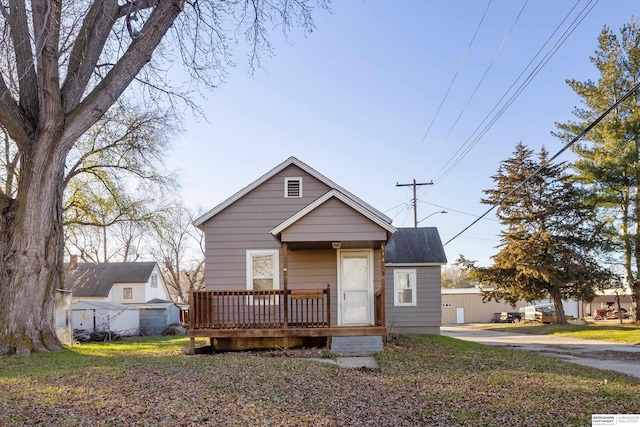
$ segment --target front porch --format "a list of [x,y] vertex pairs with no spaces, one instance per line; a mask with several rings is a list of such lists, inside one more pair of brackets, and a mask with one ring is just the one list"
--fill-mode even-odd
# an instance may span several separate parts
[[358,336],[377,336],[386,337],[387,331],[383,323],[382,292],[377,292],[375,296],[375,325],[347,326],[332,325],[331,316],[331,288],[328,284],[326,288],[316,289],[290,289],[257,291],[247,290],[225,291],[196,291],[191,293],[190,324],[188,335],[190,339],[190,354],[195,354],[195,338],[208,338],[213,349],[215,339],[227,339],[282,338],[285,351],[289,346],[289,338],[327,338],[327,348],[331,348],[331,337]]

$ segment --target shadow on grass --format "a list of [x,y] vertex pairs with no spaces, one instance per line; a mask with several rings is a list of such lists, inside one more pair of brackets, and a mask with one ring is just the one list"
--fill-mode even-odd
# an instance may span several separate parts
[[153,359],[155,364],[173,363],[175,358],[184,356],[182,349],[190,345],[187,337],[144,337],[119,339],[109,342],[101,342],[81,343],[66,347],[62,351],[35,353],[28,356],[0,356],[0,378],[40,377],[56,373],[60,374],[98,368],[110,368],[131,366],[138,363],[149,364],[149,359]]

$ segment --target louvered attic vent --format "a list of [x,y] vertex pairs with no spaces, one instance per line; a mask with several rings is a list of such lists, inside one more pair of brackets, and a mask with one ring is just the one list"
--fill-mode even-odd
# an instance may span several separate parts
[[302,197],[302,178],[285,178],[285,198],[298,198]]

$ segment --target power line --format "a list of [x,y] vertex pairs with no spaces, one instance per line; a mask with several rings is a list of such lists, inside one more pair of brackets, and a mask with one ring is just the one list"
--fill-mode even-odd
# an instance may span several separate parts
[[[477,218],[479,217],[479,215],[466,212],[455,209],[441,205],[433,203],[420,200],[419,201],[420,203],[424,203],[433,206],[448,210],[454,212],[465,215],[470,216]],[[491,218],[484,218],[489,221],[499,222],[498,220]]]
[[521,182],[508,193],[491,206],[487,211],[457,234],[446,242],[444,246],[454,240],[474,225],[481,219],[488,214],[521,187],[541,172],[544,168],[577,142],[610,113],[622,103],[640,89],[640,83],[638,83],[582,131],[554,155],[538,167],[531,175]]
[[[597,3],[597,0],[583,16],[578,15],[552,47],[542,60],[530,73],[525,80],[521,84],[516,91],[492,118],[486,126],[474,137],[473,136],[486,120],[488,116],[482,122],[465,142],[465,143],[457,153],[462,152],[456,159],[451,158],[453,161],[441,174],[434,179],[435,183],[441,181],[477,144],[531,82],[548,62],[551,58],[564,43],[582,21]],[[503,97],[489,114],[491,114],[504,98]],[[582,14],[589,5],[588,3],[580,13]]]
[[543,44],[531,60],[524,68],[500,99],[466,140],[463,144],[453,155],[443,167],[437,172],[433,180],[435,184],[439,183],[457,165],[480,140],[512,104],[515,100],[548,62],[557,51],[600,0],[589,0],[554,43],[549,50],[506,102],[502,106],[498,112],[492,118],[492,115],[501,104],[536,59],[565,22],[577,7],[581,0],[577,0],[574,5]]
[[489,8],[493,0],[489,0],[486,8],[468,46],[458,67],[442,99],[438,108],[425,133],[421,140],[421,144],[425,141],[444,103],[447,98],[450,91],[458,75],[461,70],[475,39],[486,16]]
[[508,31],[503,40],[501,44],[494,55],[490,63],[465,105],[453,124],[447,133],[447,137],[450,135],[467,109],[491,69],[500,53],[504,47],[512,32],[519,19],[524,11],[527,5],[529,0],[525,0],[525,1],[521,9]]

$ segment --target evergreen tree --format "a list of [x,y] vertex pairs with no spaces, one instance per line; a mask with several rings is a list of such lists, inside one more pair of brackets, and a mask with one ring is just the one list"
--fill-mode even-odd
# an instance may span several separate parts
[[485,190],[486,198],[481,202],[492,205],[499,203],[496,214],[503,226],[498,253],[492,257],[494,265],[490,267],[479,267],[464,258],[459,261],[469,273],[469,278],[491,287],[493,291],[485,292],[485,298],[506,301],[513,304],[522,299],[529,301],[550,298],[556,307],[557,323],[567,323],[561,300],[571,298],[590,300],[594,298],[596,289],[605,285],[611,278],[611,273],[600,265],[597,256],[603,226],[596,221],[596,211],[587,202],[581,189],[573,182],[565,164],[552,165],[547,162],[547,152],[542,148],[537,162],[533,157],[534,152],[521,143],[516,146],[513,157],[502,162],[496,175],[492,177],[496,188]]
[[[617,227],[616,238],[622,248],[620,263],[624,269],[626,281],[631,289],[633,309],[636,321],[640,320],[638,309],[640,298],[640,280],[638,273],[640,265],[640,99],[637,92],[605,118],[585,136],[583,141],[572,148],[579,158],[574,167],[579,180],[588,186],[592,197],[606,212],[609,218]],[[640,28],[633,18],[630,23],[623,26],[620,33],[620,38],[605,26],[598,39],[598,48],[591,60],[600,74],[597,81],[587,81],[567,80],[569,85],[583,101],[584,107],[573,110],[577,120],[555,125],[561,130],[555,135],[568,142],[639,82],[640,76]]]

